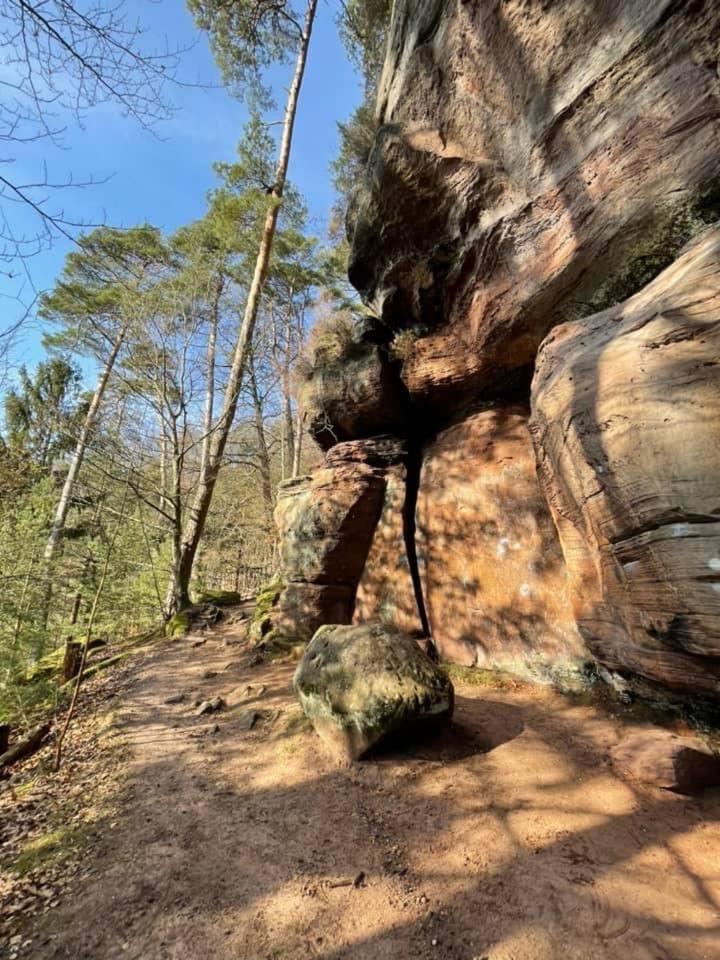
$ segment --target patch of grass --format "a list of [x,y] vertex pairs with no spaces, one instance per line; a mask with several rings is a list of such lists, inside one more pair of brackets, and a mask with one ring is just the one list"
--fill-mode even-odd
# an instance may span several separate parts
[[519,681],[507,674],[483,668],[473,667],[467,667],[444,661],[439,666],[453,682],[464,683],[468,685],[507,690],[517,689],[521,685]]
[[44,868],[61,862],[75,852],[87,839],[92,830],[92,824],[82,823],[62,826],[46,831],[26,842],[16,857],[4,865],[6,869],[19,876],[23,876],[40,868]]

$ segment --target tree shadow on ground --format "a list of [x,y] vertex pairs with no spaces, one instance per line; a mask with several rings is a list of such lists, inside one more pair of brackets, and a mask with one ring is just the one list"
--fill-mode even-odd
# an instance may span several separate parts
[[159,651],[134,689],[125,730],[136,756],[113,818],[98,825],[100,844],[87,863],[95,874],[39,927],[32,960],[130,957],[136,960],[257,960],[320,957],[324,960],[371,960],[442,957],[465,960],[471,957],[606,960],[708,957],[719,937],[720,878],[711,849],[720,839],[720,793],[691,801],[619,782],[607,767],[606,752],[618,729],[599,710],[538,691],[460,690],[456,731],[439,740],[347,768],[337,767],[322,751],[314,732],[287,728],[297,709],[289,689],[293,665],[276,663],[251,670],[241,664],[226,673],[265,685],[268,716],[251,731],[243,731],[239,712],[220,717],[220,733],[196,740],[189,736],[199,722],[162,702],[188,672],[186,650]]

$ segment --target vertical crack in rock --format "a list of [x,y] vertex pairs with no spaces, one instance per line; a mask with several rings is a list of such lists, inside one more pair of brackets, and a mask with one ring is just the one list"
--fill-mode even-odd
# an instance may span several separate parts
[[[422,464],[422,447],[419,438],[414,438],[408,441],[406,492],[403,508],[403,532],[406,552],[418,613],[424,635],[432,639],[430,626],[425,604],[419,567],[416,537],[416,510]],[[436,653],[436,649],[433,644],[432,649]]]

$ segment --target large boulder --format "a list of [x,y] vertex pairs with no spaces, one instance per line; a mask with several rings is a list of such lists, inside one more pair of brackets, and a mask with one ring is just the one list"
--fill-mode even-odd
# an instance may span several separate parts
[[417,506],[418,550],[425,603],[434,641],[443,656],[462,664],[506,670],[526,677],[574,681],[582,677],[590,657],[577,631],[569,598],[565,564],[550,513],[537,479],[534,453],[527,425],[528,410],[518,406],[483,410],[451,426],[425,447]]
[[623,304],[553,331],[539,353],[532,394],[532,429],[542,482],[558,529],[570,575],[573,606],[583,638],[597,659],[610,670],[656,682],[680,692],[720,697],[720,229],[712,228],[646,288]]
[[369,447],[354,441],[335,447],[331,458],[310,476],[286,482],[280,486],[275,518],[281,541],[281,570],[284,581],[345,584],[355,587],[361,575],[383,501],[385,482],[382,470],[361,456]]
[[381,623],[351,626],[323,626],[314,636],[299,663],[294,678],[294,686],[303,710],[324,742],[342,759],[356,760],[381,741],[396,735],[419,732],[421,728],[451,719],[454,703],[452,682],[427,656],[412,638],[393,627]]
[[554,323],[576,316],[588,301],[625,299],[674,256],[702,217],[713,217],[715,180],[720,176],[720,113],[716,67],[720,5],[666,0],[556,0],[551,5],[525,2],[468,3],[463,0],[399,0],[394,4],[387,56],[377,98],[377,135],[347,220],[351,246],[350,279],[385,323],[394,329],[412,328],[418,335],[401,372],[413,401],[431,412],[480,396],[493,397],[527,377],[540,341]]

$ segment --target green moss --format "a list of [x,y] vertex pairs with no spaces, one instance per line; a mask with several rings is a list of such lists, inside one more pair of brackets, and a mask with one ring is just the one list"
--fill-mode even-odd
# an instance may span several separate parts
[[621,265],[595,292],[589,301],[585,301],[573,317],[583,317],[606,309],[624,301],[638,292],[674,262],[683,248],[706,227],[720,218],[720,180],[708,184],[692,197],[660,206],[654,213],[653,225],[644,227],[641,237],[629,250]]
[[77,850],[86,840],[92,829],[92,824],[83,823],[60,826],[47,831],[25,843],[17,856],[3,865],[6,869],[21,877],[37,869],[61,862]]
[[500,689],[512,689],[518,685],[518,681],[503,672],[476,667],[467,667],[448,662],[443,662],[439,666],[447,676],[454,682],[460,682],[469,685]]
[[172,638],[185,635],[190,630],[190,614],[186,611],[180,611],[168,620],[165,626],[165,635]]
[[272,613],[278,603],[285,586],[284,582],[276,580],[261,588],[257,596],[254,610],[249,629],[249,639],[256,644],[266,641],[273,628]]

